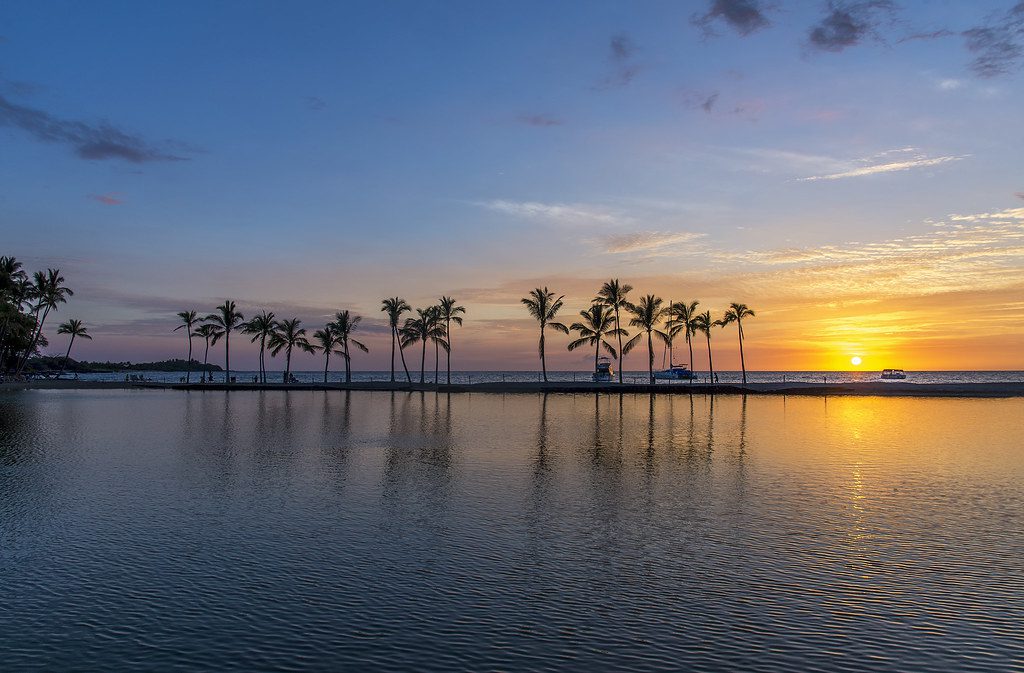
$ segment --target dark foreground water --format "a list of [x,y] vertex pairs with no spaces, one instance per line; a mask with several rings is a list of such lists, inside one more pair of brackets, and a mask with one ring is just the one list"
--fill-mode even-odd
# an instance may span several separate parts
[[831,670],[1021,670],[1024,655],[1024,400],[873,398],[687,397],[305,392],[174,392],[142,391],[39,391],[0,394],[0,668],[5,671],[38,670],[705,670],[796,671]]

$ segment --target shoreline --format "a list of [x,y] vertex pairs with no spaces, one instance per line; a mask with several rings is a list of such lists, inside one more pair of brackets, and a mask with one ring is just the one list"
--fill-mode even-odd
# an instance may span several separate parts
[[1024,382],[982,383],[948,383],[863,382],[824,384],[802,382],[733,384],[628,384],[581,382],[499,382],[468,384],[426,384],[399,382],[366,382],[317,384],[311,383],[288,384],[214,383],[200,384],[106,381],[38,380],[34,381],[0,383],[0,391],[43,390],[115,390],[146,389],[192,391],[365,391],[509,394],[536,394],[540,393],[571,394],[585,393],[626,394],[773,395],[917,397],[1005,398],[1024,397]]

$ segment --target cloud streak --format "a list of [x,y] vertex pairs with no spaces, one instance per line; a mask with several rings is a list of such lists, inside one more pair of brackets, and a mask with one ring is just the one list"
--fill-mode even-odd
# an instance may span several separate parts
[[799,181],[811,181],[834,180],[846,178],[867,176],[885,173],[906,171],[913,169],[940,165],[960,160],[966,157],[960,156],[952,156],[930,157],[919,156],[909,160],[881,163],[853,168],[833,173],[799,178]]
[[119,160],[135,163],[187,160],[186,158],[169,153],[149,143],[140,137],[123,131],[105,122],[94,124],[80,121],[60,119],[42,110],[17,104],[0,95],[0,126],[8,126],[20,129],[41,142],[69,145],[78,157],[87,160]]
[[497,199],[474,204],[489,210],[528,219],[541,220],[553,223],[570,224],[598,223],[607,224],[619,224],[624,220],[618,213],[603,208],[582,204],[547,203],[527,201],[513,201]]
[[694,241],[703,237],[703,234],[694,232],[673,232],[646,231],[629,233],[608,235],[602,239],[603,251],[610,254],[618,254],[638,252],[649,252],[677,245]]

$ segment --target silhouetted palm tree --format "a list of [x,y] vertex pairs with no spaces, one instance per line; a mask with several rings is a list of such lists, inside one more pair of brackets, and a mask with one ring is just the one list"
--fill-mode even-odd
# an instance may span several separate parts
[[193,310],[177,312],[177,316],[181,319],[182,323],[172,331],[177,331],[182,329],[186,329],[188,347],[187,350],[187,360],[186,383],[190,383],[190,377],[192,358],[192,341],[194,326],[198,323],[197,312]]
[[346,383],[351,383],[351,356],[350,343],[364,352],[368,352],[368,348],[362,343],[352,337],[352,333],[357,330],[362,318],[357,315],[353,315],[347,310],[336,313],[335,319],[329,326],[335,333],[342,347],[340,351],[345,360],[346,374]]
[[206,320],[215,324],[223,331],[222,335],[225,341],[225,383],[230,382],[230,361],[229,357],[230,353],[229,347],[230,333],[240,325],[245,318],[236,308],[235,302],[231,300],[225,300],[223,304],[217,307],[218,312],[207,316]]
[[284,349],[286,353],[286,368],[282,378],[284,383],[290,382],[290,362],[293,349],[296,348],[313,354],[315,350],[306,337],[306,329],[299,327],[301,320],[297,318],[292,319],[278,322],[277,329],[270,337],[268,345],[271,350],[271,355],[275,357]]
[[[641,328],[647,335],[647,342],[649,354],[649,378],[651,385],[655,382],[653,371],[654,356],[653,345],[653,335],[658,335],[663,341],[668,339],[667,333],[658,328],[666,311],[661,298],[654,295],[649,294],[641,298],[637,304],[629,304],[628,309],[633,316],[630,321],[629,325]],[[623,347],[628,352],[642,335],[638,334]]]
[[241,326],[241,332],[252,335],[250,342],[255,343],[258,339],[260,343],[259,360],[259,375],[261,383],[267,383],[266,375],[265,352],[268,341],[276,330],[278,325],[273,312],[268,312],[264,310],[259,315],[255,316]]
[[[695,364],[693,360],[692,340],[691,338],[695,333],[694,319],[697,314],[697,309],[700,303],[695,300],[690,302],[676,302],[671,305],[670,310],[670,314],[672,323],[680,328],[684,334],[689,353],[689,361],[688,365],[691,371],[695,370]],[[690,378],[691,384],[694,379]]]
[[703,313],[698,314],[693,318],[695,330],[703,332],[706,336],[708,351],[709,369],[710,377],[709,381],[713,384],[715,375],[713,367],[713,363],[711,345],[711,332],[714,327],[723,325],[722,321],[718,320],[712,320],[709,310]]
[[204,364],[204,380],[208,382],[212,382],[212,376],[208,366],[208,354],[211,343],[214,344],[224,335],[224,331],[220,327],[213,323],[202,323],[195,331],[193,335],[205,339]]
[[392,334],[391,365],[391,381],[395,382],[395,359],[394,361],[396,341],[399,345],[399,350],[403,367],[408,380],[411,384],[411,377],[404,358],[404,350],[401,345],[401,341],[399,333],[399,321],[402,314],[412,310],[408,303],[403,299],[399,297],[394,297],[382,300],[382,309],[388,316]]
[[420,384],[425,383],[425,353],[427,342],[432,340],[438,347],[449,348],[445,339],[444,326],[439,319],[436,307],[430,307],[426,309],[416,309],[417,318],[407,318],[400,332],[402,340],[401,344],[403,348],[416,343],[421,343],[421,373]]
[[313,348],[323,351],[325,355],[324,384],[328,382],[329,361],[331,352],[342,353],[335,348],[339,343],[338,333],[329,325],[322,329],[318,330],[314,332],[313,337],[316,342]]
[[22,268],[22,263],[13,257],[3,256],[0,260],[0,311],[2,311],[2,322],[0,322],[0,372],[2,372],[7,359],[7,354],[9,347],[8,337],[11,333],[11,326],[12,320],[20,322],[20,312],[25,296],[30,285],[28,278]]
[[88,333],[81,321],[76,319],[70,319],[58,327],[57,334],[69,334],[71,337],[65,357],[58,375],[58,379],[62,375],[67,365],[72,347],[76,337],[90,340],[93,338]]
[[602,303],[594,302],[588,310],[578,312],[584,321],[573,323],[570,327],[571,331],[579,332],[580,338],[568,343],[568,350],[572,351],[585,345],[593,346],[595,350],[594,368],[596,372],[601,346],[614,358],[618,358],[617,349],[605,340],[608,336],[621,336],[625,331],[617,327],[613,311]]
[[747,383],[745,371],[745,364],[743,347],[744,335],[742,319],[756,317],[756,313],[744,304],[740,303],[731,303],[730,308],[726,310],[725,314],[721,322],[723,326],[733,322],[737,322],[739,345],[741,359],[742,380],[744,386]]
[[539,353],[542,365],[543,379],[547,383],[545,349],[545,328],[550,328],[565,334],[569,334],[569,329],[564,324],[554,321],[556,315],[563,305],[564,295],[557,297],[545,287],[532,290],[529,296],[520,300],[526,306],[531,316],[535,318],[540,324]]
[[456,300],[448,296],[442,296],[439,302],[440,316],[444,322],[448,346],[446,350],[447,357],[446,376],[446,381],[450,386],[451,380],[450,376],[451,370],[451,363],[450,359],[452,334],[451,331],[451,325],[453,322],[461,326],[463,323],[463,318],[458,314],[466,314],[466,308],[457,304]]
[[[626,309],[629,305],[627,295],[633,289],[631,285],[620,283],[619,279],[612,279],[604,283],[598,294],[598,298],[607,306],[614,310],[616,324],[621,328],[621,323],[620,309]],[[625,331],[618,336],[619,356],[619,383],[623,382],[623,364],[625,353],[621,337],[629,335]]]
[[[48,269],[46,273],[38,272],[34,273],[35,284],[37,327],[33,338],[18,370],[18,374],[23,369],[29,358],[36,348],[46,319],[51,309],[55,311],[60,304],[66,303],[68,297],[72,296],[74,292],[64,285],[65,279],[60,273],[60,269]],[[41,309],[42,317],[38,316]]]

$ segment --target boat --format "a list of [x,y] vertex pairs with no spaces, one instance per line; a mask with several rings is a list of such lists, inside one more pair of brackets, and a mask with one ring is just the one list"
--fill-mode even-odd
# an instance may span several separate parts
[[598,359],[598,360],[595,370],[592,376],[593,382],[612,382],[614,373],[610,358],[603,356]]
[[684,365],[673,365],[667,369],[655,372],[653,377],[659,380],[683,380],[690,381],[697,376]]
[[880,378],[886,380],[899,380],[906,379],[907,377],[906,373],[901,369],[884,369],[880,377]]

